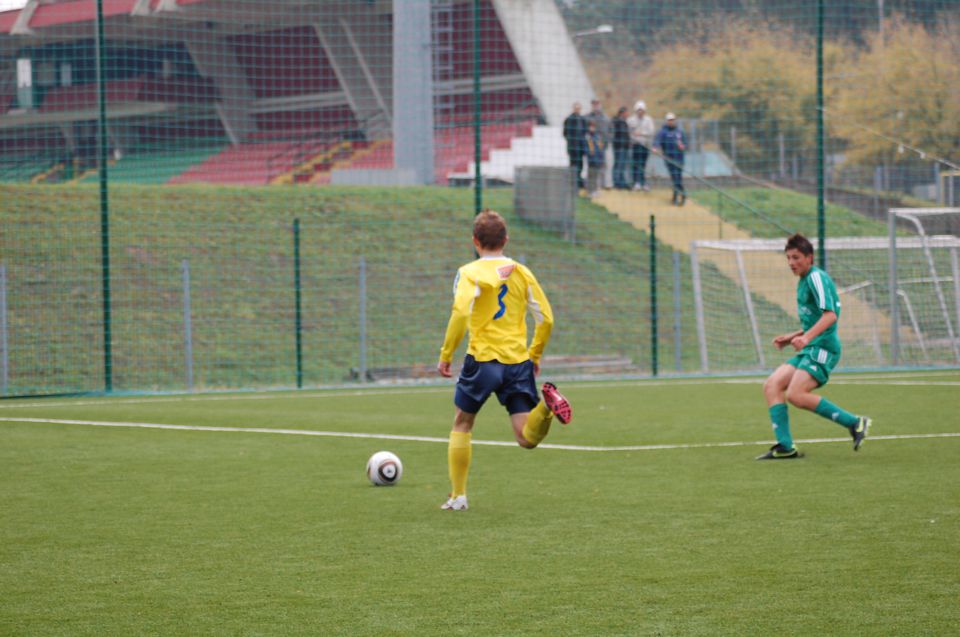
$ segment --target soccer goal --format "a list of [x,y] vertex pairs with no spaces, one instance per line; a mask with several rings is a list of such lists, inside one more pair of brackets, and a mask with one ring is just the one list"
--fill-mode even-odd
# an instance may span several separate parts
[[[842,306],[839,333],[844,346],[843,359],[846,367],[872,367],[892,365],[960,364],[956,327],[960,321],[960,274],[957,269],[960,240],[956,235],[911,233],[899,228],[892,237],[842,237],[826,239],[827,267],[837,286]],[[772,337],[798,328],[796,282],[784,259],[785,239],[748,239],[740,240],[703,240],[691,242],[692,279],[701,372],[769,369],[785,357],[772,346]]]
[[[960,208],[895,208],[889,210],[889,282],[888,287],[891,327],[890,359],[892,364],[919,364],[960,363],[960,272],[957,243],[960,232]],[[912,329],[915,338],[903,341],[902,323]],[[916,242],[920,244],[919,249],[909,250]],[[912,236],[904,236],[904,231],[911,232]]]

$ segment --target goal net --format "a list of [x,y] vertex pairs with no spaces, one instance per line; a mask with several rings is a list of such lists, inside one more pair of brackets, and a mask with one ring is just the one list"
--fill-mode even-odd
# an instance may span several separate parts
[[[843,237],[826,239],[827,268],[837,286],[842,307],[839,332],[843,345],[843,360],[846,367],[871,367],[893,365],[955,365],[960,363],[960,343],[957,339],[957,326],[960,321],[960,295],[958,265],[959,238],[954,234],[925,234],[914,229],[913,234],[898,228],[896,237]],[[698,345],[701,372],[765,369],[776,366],[785,356],[772,345],[773,337],[797,328],[796,285],[783,257],[784,239],[696,240],[690,246]]]
[[889,211],[889,275],[888,290],[891,324],[890,360],[893,365],[960,363],[960,270],[957,244],[960,233],[960,208],[894,208]]

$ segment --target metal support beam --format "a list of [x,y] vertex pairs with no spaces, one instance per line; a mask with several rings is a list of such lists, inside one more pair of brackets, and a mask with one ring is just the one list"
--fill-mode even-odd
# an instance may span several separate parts
[[35,12],[40,4],[40,0],[29,0],[21,10],[16,20],[11,28],[10,35],[31,35],[35,32],[30,28],[29,24]]

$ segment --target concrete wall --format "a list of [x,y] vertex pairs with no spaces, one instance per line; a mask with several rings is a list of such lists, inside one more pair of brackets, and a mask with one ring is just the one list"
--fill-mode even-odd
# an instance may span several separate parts
[[583,103],[586,112],[589,108],[589,101],[594,95],[594,91],[561,15],[553,0],[492,0],[496,12],[534,95],[538,99],[546,117],[548,124],[558,126],[571,111],[571,105],[576,101]]
[[434,141],[433,86],[431,42],[431,0],[393,0],[393,115],[394,167],[413,170],[418,184],[430,184],[434,182]]

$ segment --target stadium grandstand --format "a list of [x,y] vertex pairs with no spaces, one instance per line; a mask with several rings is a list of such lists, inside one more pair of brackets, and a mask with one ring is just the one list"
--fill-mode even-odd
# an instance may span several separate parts
[[[474,60],[474,3],[461,0],[419,3],[401,1],[325,2],[307,1],[234,3],[223,0],[105,0],[102,5],[105,39],[104,93],[113,181],[261,185],[277,183],[447,183],[451,176],[469,174],[474,168],[474,101],[479,100],[483,159],[519,138],[534,139],[534,127],[549,125],[537,134],[558,158],[541,151],[544,163],[565,163],[559,127],[573,100],[589,100],[593,91],[554,0],[527,1],[485,0],[479,3],[482,49]],[[0,180],[51,183],[94,178],[97,163],[96,0],[30,0],[20,9],[0,13]],[[475,61],[481,77],[474,78]]]

